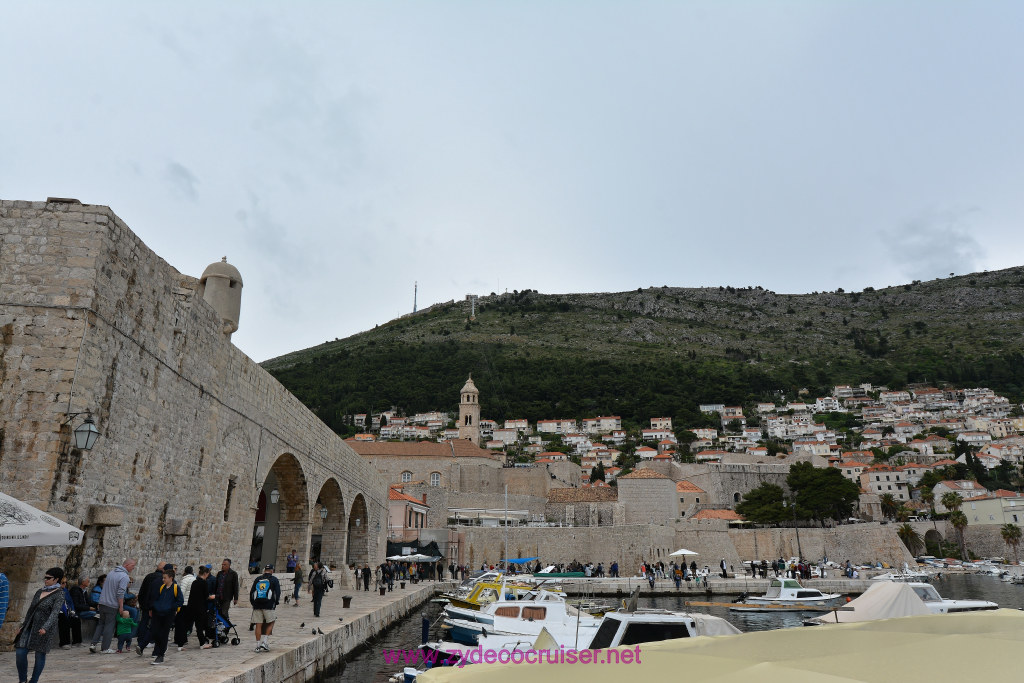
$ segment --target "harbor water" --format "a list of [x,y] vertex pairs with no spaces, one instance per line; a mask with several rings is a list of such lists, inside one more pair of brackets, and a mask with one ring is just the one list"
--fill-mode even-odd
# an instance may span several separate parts
[[[381,634],[333,675],[324,679],[324,683],[337,683],[362,682],[385,683],[391,675],[401,671],[405,665],[385,661],[382,651],[416,647],[420,642],[422,615],[426,615],[432,625],[436,622],[442,607],[439,603],[428,603]],[[677,611],[700,611],[727,619],[743,632],[759,631],[793,627],[802,627],[801,623],[806,614],[794,612],[759,613],[755,612],[730,612],[727,607],[711,607],[689,608],[683,603],[698,596],[685,594],[677,596],[662,596],[639,599],[639,606]],[[949,599],[971,599],[990,600],[1005,608],[1024,609],[1024,586],[1002,582],[996,577],[979,575],[949,573],[931,582],[942,596]],[[440,630],[435,625],[431,630],[431,639],[439,638]]]

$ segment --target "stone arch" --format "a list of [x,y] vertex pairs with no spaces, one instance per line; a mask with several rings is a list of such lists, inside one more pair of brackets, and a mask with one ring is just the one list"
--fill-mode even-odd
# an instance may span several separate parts
[[347,526],[348,542],[346,557],[346,563],[360,565],[369,562],[369,518],[365,500],[362,494],[357,494],[352,505]]
[[264,478],[257,502],[256,521],[253,532],[253,550],[249,563],[255,560],[259,565],[273,563],[283,571],[287,555],[292,549],[297,549],[299,558],[309,557],[310,547],[311,523],[307,478],[298,459],[290,453],[283,453],[276,459]]
[[[314,505],[313,526],[311,549],[311,559],[321,561],[330,567],[342,565],[345,557],[346,543],[348,534],[347,523],[348,518],[340,485],[337,480],[332,477],[326,480],[321,488]],[[326,517],[322,516],[325,509]]]
[[941,548],[944,541],[943,535],[934,528],[926,531],[924,535],[924,541],[927,554],[932,554],[939,557],[942,556]]

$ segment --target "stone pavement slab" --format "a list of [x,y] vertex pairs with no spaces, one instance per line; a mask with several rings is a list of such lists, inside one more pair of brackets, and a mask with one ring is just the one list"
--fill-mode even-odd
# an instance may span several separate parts
[[[46,683],[125,682],[170,683],[221,683],[227,681],[298,681],[311,679],[346,653],[391,624],[419,604],[429,599],[437,590],[450,584],[443,582],[424,582],[401,589],[396,581],[394,591],[380,597],[379,593],[337,588],[325,595],[319,619],[312,616],[312,602],[304,591],[297,607],[283,603],[279,605],[269,652],[254,653],[255,637],[248,629],[250,608],[242,601],[230,611],[242,643],[236,647],[228,643],[215,649],[201,650],[193,633],[186,648],[179,652],[171,639],[163,666],[152,666],[152,645],[141,658],[134,651],[124,654],[90,654],[86,643],[70,650],[53,649],[48,656],[42,678]],[[13,652],[0,653],[0,681],[17,681]],[[352,595],[350,609],[342,608],[342,595]],[[312,629],[322,630],[325,635],[313,634]],[[282,591],[290,584],[282,582]]]

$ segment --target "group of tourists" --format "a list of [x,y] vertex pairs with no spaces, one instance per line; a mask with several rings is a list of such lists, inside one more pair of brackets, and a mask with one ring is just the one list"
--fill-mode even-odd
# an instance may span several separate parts
[[[136,559],[127,558],[108,573],[97,577],[94,587],[89,577],[81,577],[69,582],[62,567],[52,567],[44,573],[42,586],[33,596],[14,641],[19,682],[38,681],[45,665],[47,655],[55,645],[65,649],[82,646],[82,624],[88,620],[96,623],[89,649],[90,654],[130,653],[134,639],[136,652],[141,656],[147,646],[153,645],[153,664],[162,664],[173,629],[175,645],[181,650],[187,646],[189,634],[194,632],[202,649],[218,647],[215,616],[219,614],[227,623],[231,605],[238,605],[239,581],[227,558],[214,576],[211,564],[200,566],[197,573],[192,566],[185,566],[179,576],[175,565],[162,561],[137,584],[131,576],[137,565]],[[28,651],[34,652],[33,670],[29,678]]]

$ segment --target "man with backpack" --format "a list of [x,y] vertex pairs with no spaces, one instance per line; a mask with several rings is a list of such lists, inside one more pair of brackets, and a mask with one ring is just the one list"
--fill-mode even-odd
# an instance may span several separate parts
[[274,564],[267,564],[262,575],[255,580],[250,591],[250,602],[253,608],[251,622],[255,624],[255,635],[257,642],[254,652],[269,652],[269,637],[272,633],[276,615],[275,610],[280,601],[281,588],[278,579],[273,575],[274,569]]
[[312,598],[314,613],[314,617],[319,617],[323,598],[329,587],[327,575],[322,563],[320,562],[315,562],[314,567],[309,576],[309,590],[312,594]]

